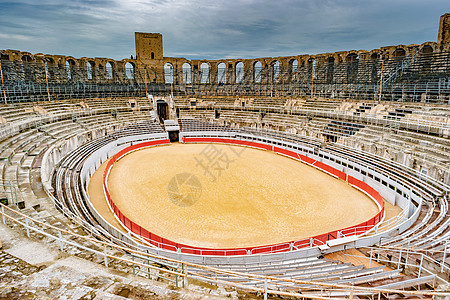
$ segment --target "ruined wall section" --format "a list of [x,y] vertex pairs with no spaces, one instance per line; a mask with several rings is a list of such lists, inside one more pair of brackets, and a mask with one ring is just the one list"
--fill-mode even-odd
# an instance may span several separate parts
[[[9,49],[5,50],[0,50],[2,66],[5,76],[8,76],[7,81],[13,82],[24,81],[33,81],[37,83],[45,83],[46,79],[45,69],[47,73],[48,80],[52,83],[68,83],[72,82],[85,83],[126,83],[135,79],[126,77],[125,64],[130,63],[134,71],[136,64],[136,59],[124,59],[119,61],[108,58],[91,58],[87,57],[75,58],[71,56],[56,55],[44,54],[40,53],[34,54],[24,51],[12,50]],[[108,63],[111,69],[107,71]]]
[[[240,58],[232,59],[210,60],[188,60],[184,58],[176,58],[164,57],[162,64],[172,64],[174,72],[174,84],[183,84],[182,66],[186,63],[190,65],[192,74],[192,84],[200,83],[201,73],[201,64],[206,63],[209,68],[209,83],[218,83],[218,68],[219,64],[224,63],[226,67],[226,83],[231,84],[236,83],[236,76],[237,66],[241,61],[244,66],[244,77],[241,83],[250,83],[255,82],[255,75],[259,70],[255,68],[256,63],[261,63],[260,78],[260,84],[267,84],[273,82],[290,82],[295,81],[302,82],[305,78],[301,77],[311,73],[314,65],[316,78],[321,82],[332,81],[335,83],[340,83],[349,82],[348,74],[349,63],[354,64],[355,72],[354,77],[363,82],[377,82],[378,78],[374,75],[379,73],[380,60],[396,59],[400,60],[406,57],[410,57],[420,55],[425,48],[432,53],[439,53],[441,48],[436,42],[427,42],[422,44],[400,45],[383,47],[369,51],[365,50],[357,50],[343,51],[313,55],[303,54],[305,55],[244,59]],[[364,67],[358,66],[358,62],[364,62]],[[326,78],[330,74],[334,74],[334,78]],[[277,68],[279,72],[278,77],[275,76]]]
[[[173,66],[174,84],[184,84],[183,71],[183,64],[188,63],[191,69],[191,84],[200,84],[202,63],[207,63],[209,71],[209,83],[218,83],[218,67],[222,62],[226,67],[225,85],[236,83],[236,75],[237,65],[242,62],[244,67],[242,83],[250,83],[255,82],[255,73],[260,72],[259,84],[267,84],[273,82],[281,82],[302,81],[304,74],[311,73],[314,65],[316,77],[320,81],[347,82],[348,62],[358,63],[364,60],[366,68],[370,68],[372,60],[376,66],[381,58],[387,59],[407,57],[421,52],[425,46],[433,53],[450,50],[448,44],[440,44],[433,42],[427,42],[422,44],[402,45],[383,47],[369,51],[363,50],[357,50],[343,51],[313,55],[306,54],[294,56],[268,57],[247,59],[191,60],[184,58],[160,57],[161,53],[153,59],[148,49],[137,52],[137,58],[125,59],[119,61],[107,58],[90,58],[86,57],[76,58],[71,56],[53,55],[39,53],[33,54],[25,51],[9,50],[0,50],[4,67],[6,66],[5,62],[16,62],[15,67],[11,66],[9,71],[18,80],[31,76],[37,82],[45,82],[45,62],[48,69],[48,75],[53,82],[64,83],[72,81],[91,83],[126,83],[132,81],[152,83],[153,82],[164,83],[164,65],[168,63]],[[360,81],[371,82],[370,75],[373,70],[365,70],[360,67],[355,75]],[[108,62],[112,67],[112,79],[107,73],[106,66]],[[128,70],[128,76],[124,66],[128,63],[132,70]],[[275,78],[276,69],[280,70],[279,78]],[[92,76],[88,76],[88,63],[92,72]],[[70,66],[70,77],[69,79],[66,63]],[[261,64],[259,70],[254,66]],[[332,78],[328,78],[329,74],[334,74]],[[18,69],[13,71],[12,67]]]
[[[75,82],[96,83],[165,83],[165,76],[164,65],[169,64],[173,70],[173,84],[200,84],[202,79],[202,64],[207,64],[209,75],[205,83],[215,84],[220,83],[229,84],[241,83],[245,84],[300,83],[310,82],[313,78],[322,83],[375,83],[379,81],[381,62],[389,59],[394,62],[384,68],[395,67],[402,59],[420,56],[421,54],[432,55],[450,51],[450,13],[441,17],[440,21],[438,42],[428,42],[420,44],[389,46],[371,50],[358,50],[342,51],[312,55],[307,54],[292,56],[254,58],[250,59],[189,60],[182,58],[163,57],[162,34],[135,32],[136,57],[119,61],[107,58],[92,58],[84,57],[76,59],[70,56],[38,54],[14,50],[0,50],[2,64],[2,68],[7,69],[8,80],[17,81],[27,80],[41,83],[45,81],[45,64],[48,71],[47,75],[52,82],[61,83]],[[186,82],[186,77],[183,71],[183,64],[188,64],[190,68],[190,83]],[[439,68],[439,62],[430,58],[430,62],[425,61],[425,65],[431,68]],[[225,65],[225,78],[219,78],[218,72],[220,64]],[[107,64],[112,65],[112,71],[108,72],[106,68]],[[237,71],[241,71],[239,81],[237,77]],[[243,67],[238,69],[241,62]],[[9,64],[5,62],[14,62]]]
[[438,35],[438,44],[442,45],[445,44],[450,44],[450,13],[446,13],[440,17],[440,21]]

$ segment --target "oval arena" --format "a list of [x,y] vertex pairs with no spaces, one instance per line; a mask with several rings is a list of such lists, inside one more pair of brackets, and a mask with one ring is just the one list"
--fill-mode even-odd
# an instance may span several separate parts
[[[123,158],[105,166],[109,175],[104,177],[104,187],[110,197],[110,205],[132,222],[141,227],[139,235],[147,231],[158,238],[147,236],[150,242],[160,247],[170,249],[174,241],[182,245],[172,246],[173,251],[180,247],[180,252],[206,248],[211,252],[217,248],[216,254],[245,254],[249,251],[264,253],[278,244],[278,251],[288,250],[290,245],[300,248],[310,244],[311,237],[317,244],[337,236],[337,230],[347,233],[368,231],[383,218],[384,202],[378,203],[341,180],[335,179],[316,169],[265,151],[220,144],[185,144],[166,147],[150,148],[124,154]],[[103,189],[97,185],[97,191],[104,202]],[[183,192],[184,179],[190,184],[188,190]],[[207,159],[211,159],[211,170],[206,169]],[[89,187],[92,200],[95,187]],[[168,242],[155,243],[162,237]],[[382,198],[374,192],[374,197]],[[354,211],[362,212],[355,216]],[[283,199],[282,203],[274,199]],[[190,174],[185,179],[183,174]],[[215,155],[220,157],[213,161]],[[200,166],[201,159],[205,165]],[[136,227],[133,223],[129,228]]]
[[[146,297],[156,292],[161,297],[194,293],[199,297],[266,297],[324,299],[350,298],[369,299],[445,299],[448,295],[450,251],[449,185],[450,181],[450,108],[450,45],[445,37],[449,35],[449,13],[441,16],[440,41],[385,47],[379,49],[253,59],[191,60],[163,56],[161,43],[154,46],[141,42],[150,39],[162,42],[161,34],[136,33],[137,56],[154,55],[158,60],[87,58],[41,54],[1,49],[2,97],[0,120],[2,183],[0,192],[2,255],[0,262],[5,265],[0,286],[0,297],[24,298],[31,289],[55,299],[62,284],[56,276],[69,276],[84,294],[105,293]],[[50,291],[44,286],[47,281],[55,285]],[[31,255],[45,257],[37,262]],[[15,273],[20,269],[30,273]]]

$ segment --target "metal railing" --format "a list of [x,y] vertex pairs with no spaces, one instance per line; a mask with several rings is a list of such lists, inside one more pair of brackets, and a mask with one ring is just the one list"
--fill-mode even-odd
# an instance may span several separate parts
[[[335,299],[326,296],[327,290],[334,291],[338,290],[347,293],[359,292],[373,294],[385,293],[391,294],[441,296],[450,296],[450,293],[425,290],[402,290],[356,286],[343,284],[336,284],[319,281],[300,280],[274,276],[268,276],[234,271],[210,267],[154,255],[94,239],[89,236],[81,235],[41,222],[19,212],[4,205],[0,204],[0,214],[4,225],[18,225],[26,231],[27,236],[31,238],[32,232],[48,237],[57,243],[61,251],[65,251],[69,247],[74,247],[82,251],[86,251],[101,257],[106,267],[112,267],[111,261],[118,261],[130,265],[136,275],[156,277],[174,282],[179,286],[187,287],[190,279],[199,280],[217,285],[223,285],[239,289],[261,293],[266,297],[268,294],[304,298],[300,285],[311,285],[307,290],[315,293],[306,297],[312,299]],[[218,275],[231,275],[241,279],[252,281],[253,285],[246,285],[217,278]],[[108,250],[124,251],[129,252],[131,256],[117,256],[110,254]],[[72,241],[71,236],[86,242],[82,244]],[[172,267],[168,268],[156,266],[162,262]],[[199,274],[200,270],[211,272],[209,276]],[[148,270],[157,271],[166,275],[160,276]],[[263,288],[257,287],[258,281]],[[300,288],[295,288],[296,284]],[[139,259],[145,262],[137,261]]]

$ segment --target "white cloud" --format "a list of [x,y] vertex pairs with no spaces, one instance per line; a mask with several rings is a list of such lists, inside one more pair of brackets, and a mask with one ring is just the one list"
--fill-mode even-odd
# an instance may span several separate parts
[[0,39],[5,39],[5,43],[6,42],[9,40],[27,41],[31,41],[33,39],[29,36],[28,36],[17,34],[12,34],[0,33]]

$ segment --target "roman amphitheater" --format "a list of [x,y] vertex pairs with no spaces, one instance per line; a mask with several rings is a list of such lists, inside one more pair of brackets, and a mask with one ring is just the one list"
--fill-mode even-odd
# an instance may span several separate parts
[[441,15],[437,42],[309,55],[247,59],[195,60],[164,57],[161,33],[135,33],[136,55],[119,61],[106,58],[75,57],[1,49],[0,150],[1,154],[0,217],[0,299],[77,299],[216,298],[399,299],[450,299],[450,14]]

